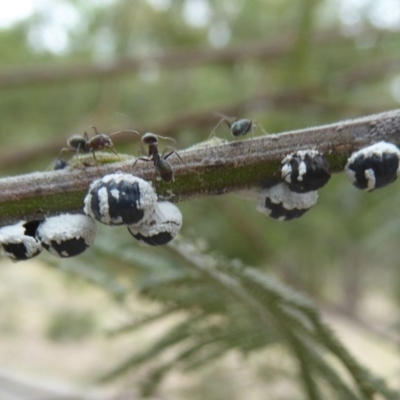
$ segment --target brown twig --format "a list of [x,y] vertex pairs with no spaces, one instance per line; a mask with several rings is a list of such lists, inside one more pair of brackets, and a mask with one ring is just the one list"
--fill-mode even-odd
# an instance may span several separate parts
[[[181,160],[169,158],[174,169],[176,181],[170,185],[160,182],[156,188],[160,197],[176,202],[202,196],[208,196],[260,185],[263,181],[280,177],[280,161],[288,154],[296,150],[315,148],[325,154],[329,162],[331,172],[342,171],[349,155],[352,151],[378,141],[385,140],[396,144],[400,143],[400,109],[388,112],[322,126],[274,135],[267,135],[251,139],[213,145],[205,144],[179,152]],[[147,180],[152,180],[155,176],[154,166],[144,162],[138,163],[133,172],[131,159],[119,162],[92,167],[31,174],[8,178],[0,179],[0,224],[7,224],[23,218],[28,219],[42,218],[46,215],[57,214],[62,212],[75,211],[81,212],[85,194],[90,183],[103,175],[120,171],[134,174]]]

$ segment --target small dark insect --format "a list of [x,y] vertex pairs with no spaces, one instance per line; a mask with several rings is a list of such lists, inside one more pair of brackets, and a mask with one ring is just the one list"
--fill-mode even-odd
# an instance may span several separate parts
[[90,139],[86,131],[83,136],[75,135],[70,138],[67,143],[68,147],[61,149],[58,159],[63,151],[73,151],[77,154],[82,153],[92,153],[95,161],[97,161],[96,159],[95,152],[105,149],[110,149],[119,157],[118,153],[114,150],[114,145],[111,139],[111,136],[121,133],[127,132],[131,132],[139,135],[139,132],[132,130],[124,131],[120,131],[114,132],[108,135],[103,133],[99,133],[95,126],[91,126],[95,133]]
[[229,117],[222,114],[218,114],[222,117],[220,120],[210,133],[210,138],[214,136],[217,128],[224,122],[228,125],[231,133],[235,138],[245,135],[250,132],[254,137],[254,129],[257,128],[261,129],[264,134],[267,134],[265,130],[263,129],[261,125],[250,119],[238,119],[235,117]]
[[164,137],[151,133],[145,133],[142,137],[142,143],[148,146],[148,158],[141,157],[137,158],[132,166],[132,169],[140,159],[147,162],[152,161],[154,164],[156,172],[164,182],[169,183],[174,180],[174,175],[172,167],[166,159],[172,155],[172,154],[176,154],[179,159],[183,162],[182,158],[179,155],[175,150],[170,151],[169,153],[160,155],[158,148],[158,138],[174,140],[168,137]]
[[57,158],[52,168],[54,169],[52,170],[60,170],[65,169],[68,165],[68,163],[64,160],[60,158]]

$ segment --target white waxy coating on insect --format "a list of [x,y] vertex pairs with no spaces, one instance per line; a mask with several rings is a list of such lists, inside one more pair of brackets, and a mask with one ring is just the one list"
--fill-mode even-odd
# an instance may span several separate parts
[[182,215],[179,209],[173,204],[167,201],[162,201],[157,203],[152,215],[146,222],[128,227],[131,232],[135,235],[139,233],[146,237],[151,237],[163,233],[169,233],[173,238],[177,235],[181,228],[182,224]]
[[[41,243],[36,237],[30,236],[25,234],[25,228],[23,225],[28,221],[20,221],[16,223],[17,224],[1,227],[0,230],[0,244],[23,244],[26,250],[25,254],[28,259],[32,257],[40,252],[42,248]],[[16,259],[14,254],[7,252],[2,246],[2,251],[5,255],[9,257],[14,261],[20,261]]]
[[375,188],[376,184],[376,180],[375,173],[373,169],[367,169],[366,171],[365,169],[364,175],[367,181],[367,186],[366,190],[369,191],[371,191]]
[[[374,155],[381,157],[384,153],[388,153],[395,154],[400,158],[400,151],[396,145],[383,141],[371,145],[357,151],[352,153],[352,154],[348,160],[346,167],[350,164],[355,161],[355,159],[361,155],[367,158],[371,157]],[[400,171],[400,167],[399,165],[398,174]]]
[[116,189],[112,189],[110,192],[113,197],[118,200],[120,196],[118,195],[120,194],[118,190]]
[[284,183],[280,183],[267,189],[263,189],[260,193],[259,198],[259,202],[257,206],[257,210],[268,215],[272,212],[265,207],[265,200],[268,196],[272,203],[277,204],[282,203],[282,206],[287,210],[291,210],[295,209],[302,210],[306,210],[315,205],[318,198],[318,194],[317,191],[313,191],[305,193],[299,193],[291,191]]
[[101,187],[97,192],[98,197],[99,201],[99,208],[101,216],[101,221],[107,224],[109,224],[112,220],[109,214],[109,207],[108,192],[106,187]]
[[311,150],[299,150],[296,152],[288,155],[282,160],[281,165],[282,165],[281,170],[282,177],[286,182],[291,183],[291,179],[292,169],[290,162],[295,157],[299,157],[301,161],[298,168],[298,176],[297,181],[303,181],[303,176],[307,171],[307,167],[304,161],[307,154],[311,158],[313,158],[319,154],[318,150],[313,149]]
[[[74,239],[78,240],[83,239],[88,247],[93,244],[97,231],[97,227],[95,222],[91,217],[81,214],[61,214],[56,216],[45,218],[47,219],[38,226],[37,234],[41,241],[49,247],[49,252],[53,255],[59,257],[60,255],[52,248],[51,241],[55,242],[60,245],[64,242]],[[67,252],[62,251],[62,256],[68,256]]]
[[304,180],[303,179],[303,175],[307,172],[307,167],[304,161],[303,161],[299,164],[298,171],[298,176],[297,180],[300,181]]

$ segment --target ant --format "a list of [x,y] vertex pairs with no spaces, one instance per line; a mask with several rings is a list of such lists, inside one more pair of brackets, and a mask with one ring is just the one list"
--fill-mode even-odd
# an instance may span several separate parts
[[222,114],[218,114],[222,117],[215,127],[213,129],[209,137],[213,137],[217,128],[224,122],[226,122],[230,129],[231,134],[237,139],[240,136],[246,135],[249,131],[254,137],[254,128],[260,128],[264,134],[268,133],[263,129],[261,125],[250,119],[238,119],[235,117],[229,117]]
[[88,153],[92,152],[94,160],[97,162],[95,152],[101,150],[106,149],[110,149],[119,157],[118,153],[114,150],[114,145],[110,137],[116,134],[127,132],[131,132],[135,133],[139,135],[139,132],[132,130],[124,131],[120,131],[114,132],[109,135],[103,133],[99,133],[95,126],[91,126],[95,133],[93,137],[89,138],[88,133],[85,131],[83,136],[77,135],[73,135],[67,142],[68,148],[64,148],[60,151],[58,159],[63,151],[75,151],[76,154],[83,153]]
[[153,133],[145,133],[142,137],[142,143],[148,146],[148,158],[140,157],[136,159],[132,167],[133,168],[139,160],[145,161],[147,162],[152,161],[154,164],[156,172],[164,182],[169,183],[174,180],[174,175],[172,167],[166,159],[173,154],[176,154],[179,159],[184,163],[182,159],[179,155],[175,150],[172,151],[167,154],[163,154],[160,156],[158,149],[158,138],[174,140],[174,139],[168,137],[164,137],[157,135]]

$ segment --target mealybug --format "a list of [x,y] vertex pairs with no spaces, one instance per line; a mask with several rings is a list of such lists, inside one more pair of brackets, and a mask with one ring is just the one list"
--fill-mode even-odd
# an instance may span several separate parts
[[96,224],[92,218],[82,214],[61,214],[59,215],[46,218],[39,226],[37,230],[37,238],[41,241],[44,248],[49,251],[52,255],[63,258],[76,256],[80,254],[93,244],[97,230]]
[[283,159],[281,165],[281,173],[283,179],[292,192],[304,193],[318,190],[326,184],[330,178],[330,174],[328,170],[328,163],[324,156],[316,150],[300,150],[291,154],[290,154]]
[[298,193],[291,191],[287,185],[283,183],[279,183],[267,189],[264,189],[260,192],[259,201],[257,208],[258,211],[266,214],[275,219],[282,221],[292,220],[300,217],[310,209],[316,202],[319,194],[315,191],[304,193]]
[[20,261],[29,259],[34,257],[41,253],[42,247],[40,240],[36,238],[37,229],[41,221],[32,221],[28,222],[24,221],[19,221],[18,223],[8,226],[4,226],[0,228],[0,243],[4,254],[14,261]]
[[157,197],[150,183],[142,179],[129,174],[119,173],[106,175],[92,183],[86,196],[84,202],[84,212],[102,223],[108,225],[128,225],[137,224],[150,218],[153,212],[157,199]]
[[383,141],[354,152],[348,160],[345,169],[346,175],[354,186],[365,191],[371,191],[385,186],[396,180],[399,173],[399,165],[400,151],[395,145]]
[[158,202],[150,219],[147,221],[138,225],[128,227],[129,232],[137,239],[153,246],[163,245],[171,241],[178,233],[182,225],[182,215],[179,209],[173,204],[166,201]]

